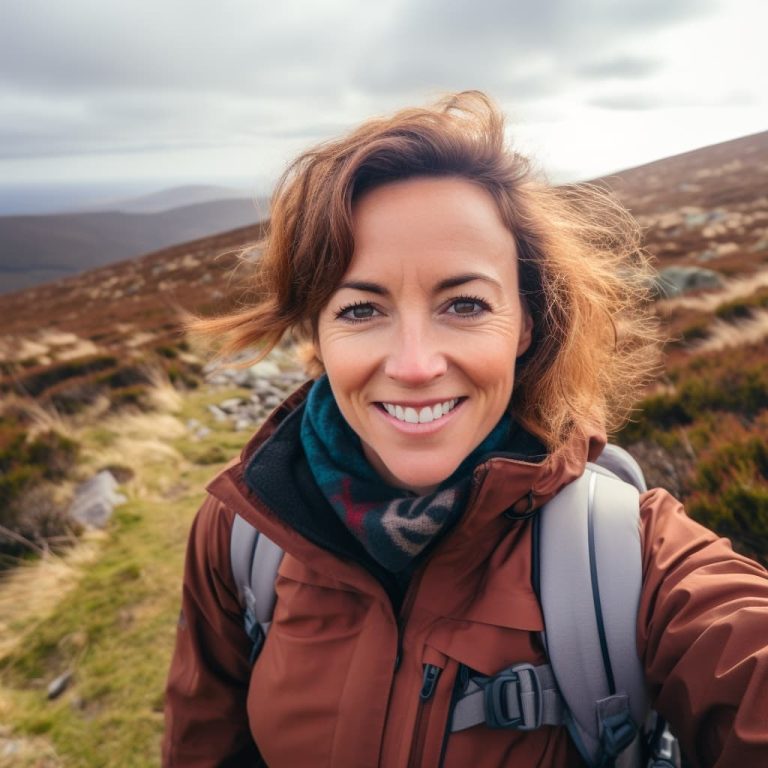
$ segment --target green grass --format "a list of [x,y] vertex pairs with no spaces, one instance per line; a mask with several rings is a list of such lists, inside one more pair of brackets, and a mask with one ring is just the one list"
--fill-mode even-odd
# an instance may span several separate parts
[[[98,557],[85,568],[76,586],[64,594],[49,617],[25,628],[16,649],[0,660],[0,719],[12,728],[14,738],[42,737],[66,766],[130,768],[159,765],[159,747],[163,725],[163,689],[172,650],[179,607],[183,558],[189,524],[203,496],[203,488],[222,462],[237,454],[247,437],[210,420],[204,406],[230,395],[222,392],[205,398],[195,392],[183,406],[179,419],[196,418],[213,429],[206,440],[196,444],[187,437],[168,438],[165,442],[177,448],[174,459],[151,453],[130,464],[137,476],[124,487],[130,501],[117,509]],[[121,435],[101,425],[83,434],[96,465],[105,445],[119,451]],[[48,702],[46,694],[48,682],[69,669],[74,674],[70,686],[60,698]]]

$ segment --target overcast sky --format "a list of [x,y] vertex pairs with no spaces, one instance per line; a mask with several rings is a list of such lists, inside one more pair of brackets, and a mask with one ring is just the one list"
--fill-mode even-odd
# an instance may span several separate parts
[[428,102],[445,91],[475,88],[487,90],[508,112],[512,142],[534,155],[554,180],[587,178],[768,128],[767,54],[768,4],[763,0],[304,0],[65,0],[2,0],[0,7],[0,178],[4,183],[118,180],[155,180],[163,184],[239,179],[253,189],[265,190],[291,157],[312,143],[340,133],[366,117],[403,106]]

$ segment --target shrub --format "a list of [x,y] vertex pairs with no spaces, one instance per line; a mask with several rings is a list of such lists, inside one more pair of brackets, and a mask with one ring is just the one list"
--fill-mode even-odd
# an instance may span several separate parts
[[112,389],[117,389],[150,383],[150,377],[148,371],[140,366],[126,365],[117,368],[96,378],[97,383],[108,387]]
[[722,535],[730,538],[736,550],[768,565],[768,485],[764,483],[752,483],[735,480],[728,487],[719,489],[717,494],[701,494],[693,496],[688,505],[688,511],[691,516]]
[[[40,544],[50,537],[63,535],[66,530],[65,512],[54,503],[51,484],[64,478],[74,465],[78,454],[78,445],[70,439],[52,431],[41,434],[33,439],[28,439],[24,427],[18,420],[5,418],[0,421],[0,525],[27,540]],[[25,551],[25,547],[16,539],[3,536],[0,540],[0,555],[17,555]]]
[[77,532],[67,514],[67,508],[56,501],[53,486],[49,483],[39,483],[28,487],[15,497],[9,505],[3,508],[1,524],[12,531],[17,537],[8,536],[0,532],[0,569],[12,563],[21,556],[27,555],[34,551],[49,549],[58,549],[61,543],[70,540]]
[[114,410],[127,406],[135,406],[142,410],[150,410],[149,396],[146,387],[139,385],[121,387],[110,392],[111,409]]
[[747,318],[751,316],[753,310],[768,307],[768,288],[763,287],[748,296],[734,299],[719,306],[715,311],[716,316],[724,320],[729,321]]
[[69,379],[92,374],[115,366],[118,362],[117,358],[111,355],[91,355],[32,370],[27,374],[19,379],[14,388],[18,393],[36,397],[55,385]]
[[173,359],[178,357],[178,351],[173,346],[167,345],[162,345],[155,348],[155,352],[159,355],[168,359]]
[[[24,426],[16,420],[0,419],[0,484],[5,483],[7,487],[15,487],[25,483],[23,477],[26,472],[47,480],[59,480],[66,476],[75,463],[78,453],[78,446],[75,441],[52,431],[45,432],[30,440],[27,436]],[[9,496],[0,496],[0,505],[11,500]]]
[[61,413],[67,415],[73,415],[82,411],[95,402],[101,393],[101,389],[93,380],[86,378],[71,382],[65,382],[46,394],[46,400]]

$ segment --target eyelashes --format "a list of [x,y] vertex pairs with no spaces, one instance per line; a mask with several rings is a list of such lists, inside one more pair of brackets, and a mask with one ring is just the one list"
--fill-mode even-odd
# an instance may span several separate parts
[[[488,301],[481,297],[472,295],[462,295],[453,298],[444,304],[440,311],[453,317],[471,320],[479,317],[488,312],[494,312]],[[344,305],[335,312],[335,319],[350,323],[359,323],[368,322],[384,314],[372,302],[361,300]]]
[[[449,302],[449,308],[454,310],[451,314],[462,317],[476,317],[484,312],[493,311],[487,300],[477,296],[461,296],[453,299]],[[459,306],[465,310],[473,305],[480,308],[480,311],[476,310],[468,312],[464,311],[459,311]]]
[[355,323],[364,322],[373,318],[378,314],[380,314],[370,302],[362,301],[358,301],[344,306],[336,312],[335,317],[349,322]]

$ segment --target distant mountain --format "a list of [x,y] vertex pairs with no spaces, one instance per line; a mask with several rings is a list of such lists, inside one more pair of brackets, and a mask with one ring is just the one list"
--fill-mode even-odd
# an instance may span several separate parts
[[170,204],[175,200],[200,196],[205,188],[187,188],[141,198],[128,204],[135,212],[109,211],[48,215],[0,216],[0,294],[14,291],[74,274],[179,243],[257,223],[266,217],[266,205],[250,199],[218,200],[176,207],[158,212],[140,212]]
[[[239,199],[253,199],[245,190],[211,185],[188,185],[166,189],[153,193],[131,198],[110,201],[94,206],[83,207],[82,212],[103,211],[116,211],[126,213],[158,213],[181,207],[219,201]],[[254,203],[254,208],[266,218],[267,198],[255,198]]]

